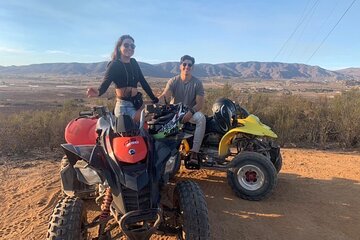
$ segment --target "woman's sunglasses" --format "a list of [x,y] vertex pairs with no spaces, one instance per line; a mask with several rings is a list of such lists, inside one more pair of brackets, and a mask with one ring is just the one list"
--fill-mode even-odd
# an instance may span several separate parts
[[134,44],[124,43],[123,46],[128,49],[128,48],[135,49],[136,45]]
[[194,65],[193,64],[189,63],[182,63],[183,68],[184,67],[189,66],[190,68]]

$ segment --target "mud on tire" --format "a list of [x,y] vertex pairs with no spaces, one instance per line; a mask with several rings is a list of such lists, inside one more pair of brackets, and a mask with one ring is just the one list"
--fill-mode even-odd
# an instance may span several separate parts
[[84,209],[83,202],[81,199],[74,197],[66,197],[61,199],[60,199],[54,209],[49,221],[48,230],[47,234],[46,239],[55,240],[79,240],[86,239],[87,235],[87,231],[83,228],[86,222],[86,214]]
[[199,186],[195,182],[188,180],[177,183],[174,192],[174,203],[176,207],[178,207],[179,222],[181,226],[181,233],[179,233],[178,239],[195,240],[206,240],[210,239],[210,229],[208,217],[208,211],[207,206],[204,195]]
[[259,153],[253,152],[242,152],[235,157],[231,163],[231,167],[227,171],[227,177],[228,183],[237,196],[243,199],[247,200],[256,201],[261,200],[269,196],[273,191],[277,183],[277,172],[272,162],[266,157]]

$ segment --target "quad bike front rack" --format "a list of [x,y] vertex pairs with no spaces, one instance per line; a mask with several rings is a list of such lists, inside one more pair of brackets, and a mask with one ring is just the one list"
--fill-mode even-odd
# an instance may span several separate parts
[[122,231],[130,240],[138,240],[142,239],[146,240],[150,238],[151,236],[157,229],[162,220],[161,209],[159,208],[151,208],[153,209],[137,210],[131,211],[122,216],[119,221],[119,224]]

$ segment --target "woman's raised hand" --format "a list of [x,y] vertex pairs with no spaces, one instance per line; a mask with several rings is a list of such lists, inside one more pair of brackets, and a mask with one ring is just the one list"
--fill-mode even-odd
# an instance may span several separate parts
[[86,93],[87,95],[87,97],[97,97],[99,94],[98,90],[94,88],[90,87],[91,88],[88,88]]

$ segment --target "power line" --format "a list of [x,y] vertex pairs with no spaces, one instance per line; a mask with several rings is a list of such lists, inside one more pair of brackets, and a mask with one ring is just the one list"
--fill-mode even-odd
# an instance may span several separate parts
[[342,19],[353,5],[357,0],[353,0],[352,2],[340,18],[330,31],[322,41],[320,44],[313,53],[307,61],[306,63],[308,63],[320,48],[322,45],[327,39],[336,27],[340,22]]
[[[327,17],[322,23],[318,31],[316,32],[320,33],[321,31],[327,23],[328,22],[330,18],[333,14],[338,5],[340,0],[338,0],[331,10]],[[310,50],[311,46],[309,45],[316,40],[319,35],[320,34],[313,34],[313,38],[312,39],[309,43],[304,51],[303,50],[302,58],[306,58],[305,57]]]
[[289,60],[294,51],[297,47],[301,40],[303,35],[304,35],[304,33],[311,20],[314,15],[319,2],[319,1],[315,3],[312,8],[307,15],[309,15],[309,16],[301,32],[300,33],[298,40],[296,41],[293,47],[293,48],[288,56],[288,58]]
[[[307,13],[304,17],[304,13],[305,13],[307,8],[310,1],[310,0],[307,3],[305,8],[299,20],[299,21],[294,30],[290,35],[286,41],[284,43],[273,59],[274,62],[277,57],[278,57],[284,48],[297,31],[300,26],[301,26],[303,22],[307,17],[308,14]],[[316,0],[316,1],[312,7],[311,6],[310,13],[314,7],[315,6],[316,6],[319,1],[320,0]]]

